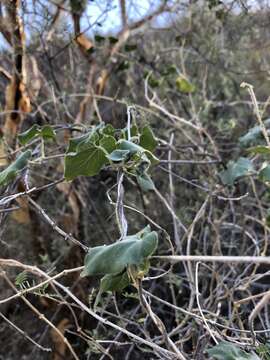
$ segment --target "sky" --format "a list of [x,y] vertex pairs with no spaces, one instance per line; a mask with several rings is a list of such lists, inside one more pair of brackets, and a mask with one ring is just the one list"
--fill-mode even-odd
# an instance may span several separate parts
[[[119,0],[88,0],[88,4],[86,12],[82,19],[82,30],[88,29],[87,34],[92,37],[95,34],[116,34],[121,28],[121,21],[119,4]],[[42,21],[40,14],[46,14],[48,6],[52,2],[49,0],[41,0],[37,1],[31,0],[22,0],[22,5],[26,11],[21,12],[29,14],[24,17],[25,27],[27,39],[29,40],[31,31],[36,29],[36,33],[40,32],[40,24]],[[141,18],[158,7],[161,0],[127,0],[127,13],[130,21],[135,21]],[[67,24],[66,31],[72,33],[73,27],[71,18],[69,16],[64,18]],[[164,16],[161,16],[153,22],[157,26],[161,26],[165,23]],[[7,47],[5,41],[0,34],[0,47]],[[50,5],[50,12],[55,11],[55,6]],[[55,2],[59,0],[52,0]]]
[[[109,1],[107,0],[100,0],[89,3],[87,11],[87,15],[91,20],[91,22],[99,21],[104,24],[99,29],[97,25],[94,31],[101,33],[106,33],[110,32],[114,33],[119,31],[121,28],[121,22],[119,4],[118,6],[119,0],[113,0]],[[132,1],[127,1],[127,13],[130,21],[135,21],[141,18],[155,9],[159,6],[160,0],[134,0]],[[164,21],[164,15],[156,19],[154,23],[161,25]]]
[[[113,34],[117,33],[121,28],[121,21],[119,5],[119,0],[88,0],[87,10],[82,20],[82,30],[88,29],[87,34],[92,37],[95,34],[103,35],[108,33]],[[51,1],[55,2],[59,0],[41,0],[37,1],[31,0],[21,0],[23,5],[26,7],[28,14],[25,18],[26,26],[26,33],[28,40],[30,37],[30,32],[35,28],[37,32],[40,31],[40,25],[41,19],[39,15],[41,13],[46,14],[47,8]],[[127,0],[127,13],[130,21],[135,21],[157,8],[161,0]],[[153,21],[153,25],[161,27],[165,25],[168,19],[168,14],[160,16]],[[242,0],[254,8],[254,4],[266,4],[270,0]],[[71,18],[68,15],[67,19],[66,34],[72,33],[73,27]],[[6,47],[5,40],[0,36],[0,47]],[[229,2],[232,0],[223,0],[223,3]],[[37,11],[34,11],[33,3],[35,4]],[[175,0],[171,0],[173,3]]]

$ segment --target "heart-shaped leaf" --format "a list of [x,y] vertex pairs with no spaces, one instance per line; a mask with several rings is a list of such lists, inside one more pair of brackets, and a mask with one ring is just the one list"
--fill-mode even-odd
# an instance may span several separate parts
[[81,175],[88,176],[93,176],[99,173],[99,172],[105,163],[106,165],[107,159],[103,151],[97,147],[91,147],[91,148],[75,153],[67,154],[65,157],[65,170],[64,175],[67,180],[72,180],[76,177]]
[[96,133],[86,135],[79,139],[73,140],[72,144],[70,144],[69,149],[75,150],[77,152],[71,152],[66,154],[65,159],[65,178],[68,180],[72,180],[76,177],[81,175],[88,176],[93,176],[99,173],[104,165],[108,164],[107,154],[113,151],[116,146],[115,140],[112,136],[104,135],[101,139],[98,146],[94,145],[92,141],[96,142]]

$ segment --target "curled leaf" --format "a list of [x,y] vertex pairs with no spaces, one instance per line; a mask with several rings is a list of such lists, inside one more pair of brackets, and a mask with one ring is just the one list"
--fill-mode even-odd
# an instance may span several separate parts
[[158,241],[158,236],[156,232],[153,231],[145,234],[142,238],[138,235],[128,236],[123,240],[110,245],[98,246],[91,249],[89,251],[85,258],[85,266],[81,276],[85,276],[105,274],[119,274],[129,265],[139,265],[144,263],[144,262],[156,249]]
[[4,185],[8,184],[11,180],[15,178],[20,171],[26,166],[29,159],[30,159],[32,154],[30,150],[26,150],[28,151],[23,152],[17,159],[4,170],[0,173],[0,185]]

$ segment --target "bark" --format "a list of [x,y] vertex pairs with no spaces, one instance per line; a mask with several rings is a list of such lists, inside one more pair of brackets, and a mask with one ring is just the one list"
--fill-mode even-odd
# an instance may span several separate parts
[[20,6],[20,0],[5,0],[4,4],[6,9],[7,17],[10,29],[11,37],[11,43],[13,50],[13,67],[12,76],[6,91],[6,103],[5,110],[7,113],[4,126],[4,134],[8,144],[12,147],[14,146],[14,140],[24,118],[25,114],[31,111],[30,99],[27,93],[26,88],[25,56],[25,36],[22,21],[19,14]]

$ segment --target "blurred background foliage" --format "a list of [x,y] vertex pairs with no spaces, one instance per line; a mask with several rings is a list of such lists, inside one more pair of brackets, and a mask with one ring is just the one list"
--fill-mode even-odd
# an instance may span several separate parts
[[[208,195],[207,210],[194,226],[190,250],[192,254],[217,255],[239,255],[268,254],[269,230],[269,186],[258,179],[243,178],[232,186],[224,187],[218,174],[225,169],[227,163],[247,154],[238,139],[257,123],[249,93],[239,85],[244,81],[253,85],[263,120],[269,117],[269,82],[270,10],[268,1],[198,0],[151,1],[147,0],[108,1],[22,0],[18,4],[26,39],[23,52],[26,88],[31,101],[31,110],[21,118],[19,132],[24,131],[34,124],[61,126],[57,142],[49,146],[47,156],[65,152],[68,140],[73,134],[69,126],[79,124],[88,127],[103,122],[110,123],[116,128],[126,127],[128,105],[134,105],[133,117],[140,126],[149,123],[159,141],[156,154],[161,161],[152,171],[151,176],[162,198],[153,192],[145,193],[132,182],[125,181],[125,204],[136,208],[157,223],[170,235],[178,254],[185,253],[186,239],[182,228],[173,218],[164,201],[168,202],[185,228],[189,229],[203,203]],[[106,168],[96,177],[79,177],[71,183],[60,183],[48,191],[36,193],[32,197],[65,232],[74,234],[86,247],[113,243],[119,236],[112,206],[106,194],[117,182],[115,170]],[[82,265],[84,253],[75,246],[66,242],[43,221],[36,210],[22,202],[18,202],[19,210],[11,213],[1,213],[1,257],[12,258],[53,271]],[[235,301],[268,289],[269,278],[264,267],[238,265],[235,269],[231,266],[213,265],[212,274],[205,266],[200,269],[201,304],[211,319],[219,316],[227,327],[247,328],[247,318],[254,306],[253,302],[247,302],[239,309],[234,308]],[[10,303],[2,311],[34,337],[57,350],[49,355],[35,349],[3,322],[0,327],[0,359],[70,359],[70,353],[59,346],[44,324],[40,324],[23,304]],[[153,308],[163,320],[174,341],[180,346],[190,359],[207,359],[205,350],[214,344],[202,324],[153,300]],[[0,127],[5,140],[5,128],[7,109],[7,89],[14,74],[14,29],[8,19],[7,0],[0,4],[0,28],[2,35],[0,45]],[[183,265],[177,265],[166,277],[144,284],[156,295],[198,315],[198,304],[190,302],[191,292]],[[56,305],[50,300],[30,295],[32,301],[58,325],[66,319],[67,336],[82,360],[107,358],[90,341],[86,342],[71,331],[74,327],[72,317],[66,307]],[[131,289],[125,296],[116,295],[121,316],[135,321],[124,325],[134,331],[143,321],[146,331],[158,342],[163,343],[141,310]],[[41,186],[61,178],[63,171],[63,162],[57,158],[32,167],[29,175],[31,186]],[[107,345],[114,359],[152,359],[156,356],[144,347],[119,337],[124,346]],[[115,338],[117,332],[106,329],[80,312],[79,317],[82,328],[88,329],[91,336],[97,340]],[[97,281],[70,277],[66,283],[86,302]],[[149,222],[140,214],[126,209],[130,234],[137,232]],[[103,311],[115,312],[113,296],[103,295]],[[247,345],[251,344],[234,330],[224,331],[225,340],[237,339]],[[169,254],[166,237],[161,230],[158,255]],[[256,324],[257,329],[269,328],[267,308]],[[169,269],[168,265],[155,263],[150,272],[153,276]],[[1,190],[3,195],[17,191],[20,185],[16,182]],[[197,131],[179,121],[179,117],[205,130]],[[0,281],[1,298],[11,293]],[[4,149],[0,147],[2,166],[6,166]],[[7,144],[9,154],[19,146]],[[168,155],[181,163],[167,163]],[[227,199],[242,197],[238,203]],[[147,96],[152,97],[158,108],[153,105]],[[255,156],[252,160],[255,164],[259,159]],[[111,190],[114,199],[116,189]]]

